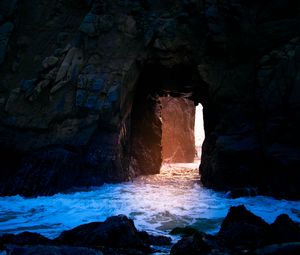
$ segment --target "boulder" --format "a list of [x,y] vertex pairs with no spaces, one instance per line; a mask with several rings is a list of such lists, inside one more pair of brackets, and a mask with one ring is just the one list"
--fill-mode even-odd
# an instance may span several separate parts
[[21,246],[24,245],[48,245],[52,243],[52,240],[49,239],[37,233],[27,232],[23,232],[21,233],[16,235],[12,234],[5,234],[0,237],[0,244],[12,244]]
[[14,25],[10,22],[3,23],[5,24],[0,25],[0,64],[2,64],[4,60],[7,50],[9,39],[12,32],[14,28]]
[[219,243],[228,247],[258,247],[265,243],[268,236],[268,228],[269,226],[264,220],[247,210],[244,205],[239,205],[241,206],[231,207],[221,226],[221,228],[217,235],[218,241]]
[[171,255],[188,255],[186,254],[193,255],[202,255],[207,254],[211,251],[213,247],[211,245],[206,239],[206,235],[198,232],[199,233],[192,234],[194,235],[184,237],[173,246],[171,250]]
[[170,237],[162,236],[156,236],[148,234],[146,231],[140,231],[138,234],[142,241],[147,244],[151,245],[160,246],[167,245],[171,245],[171,239]]
[[275,222],[270,225],[270,231],[269,242],[272,243],[279,243],[296,242],[300,242],[300,229],[299,224],[298,224],[291,220],[289,216],[286,214],[281,214],[276,218]]
[[108,217],[107,220],[103,222],[95,222],[82,225],[79,226],[67,231],[65,231],[57,238],[55,240],[57,243],[66,245],[85,246],[103,246],[115,248],[131,248],[140,250],[145,251],[150,251],[150,245],[144,244],[132,220],[123,215]]
[[79,247],[67,247],[47,246],[43,246],[37,245],[39,246],[28,246],[20,247],[16,246],[10,247],[7,250],[7,255],[102,255],[104,254],[100,251],[87,248]]

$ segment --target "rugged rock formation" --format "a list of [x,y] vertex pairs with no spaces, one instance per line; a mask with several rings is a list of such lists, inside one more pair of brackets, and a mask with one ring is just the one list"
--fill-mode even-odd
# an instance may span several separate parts
[[162,156],[164,162],[175,163],[187,163],[194,162],[195,156],[195,138],[194,134],[195,118],[195,106],[193,102],[184,98],[162,97],[161,96],[160,101],[162,109],[161,111],[162,123]]
[[[6,251],[8,255],[41,254],[58,255],[74,255],[78,254],[83,255],[143,255],[156,252],[160,254],[160,248],[156,246],[170,247],[172,255],[238,255],[242,254],[251,255],[292,255],[299,254],[300,248],[300,228],[298,224],[294,222],[286,215],[280,215],[273,224],[268,224],[258,217],[250,212],[243,206],[231,207],[223,222],[220,230],[218,234],[214,236],[206,234],[190,228],[178,229],[172,234],[183,233],[183,238],[171,247],[171,238],[163,236],[154,236],[150,235],[146,232],[141,232],[137,230],[132,220],[123,215],[115,216],[108,218],[103,222],[95,222],[78,226],[70,230],[64,232],[57,238],[53,240],[48,239],[38,234],[26,232],[16,235],[4,235],[0,237],[0,251]],[[155,250],[150,246],[155,244]]]
[[260,193],[292,198],[299,198],[300,137],[299,132],[300,83],[299,78],[300,30],[299,1],[293,0],[248,1],[244,0],[177,0],[173,1],[139,0],[123,0],[113,1],[99,0],[79,1],[61,0],[40,2],[35,0],[21,1],[2,0],[0,4],[0,120],[0,156],[1,162],[0,195],[20,194],[25,195],[50,194],[77,186],[99,185],[104,182],[124,181],[138,174],[158,173],[161,162],[161,122],[157,114],[158,97],[169,95],[177,97],[188,93],[191,100],[204,106],[204,115],[206,138],[202,151],[201,176],[203,184],[209,187],[226,190],[247,187],[257,188]]
[[237,254],[260,255],[270,255],[297,254],[300,250],[300,228],[298,224],[294,222],[286,215],[280,215],[273,224],[269,225],[259,217],[250,212],[243,206],[238,206],[236,207],[231,207],[223,222],[220,230],[218,234],[213,236],[198,232],[192,231],[186,235],[172,247],[171,255],[180,255],[189,254],[208,255],[223,254],[233,255]]
[[152,245],[171,245],[171,238],[163,236],[156,236],[150,235],[146,232],[137,230],[132,220],[123,215],[109,217],[105,222],[95,222],[78,226],[73,229],[64,232],[57,238],[53,240],[44,237],[38,234],[26,232],[16,235],[4,235],[0,237],[0,250],[6,250],[8,255],[39,254],[60,255],[71,255],[75,254],[82,255],[115,255],[122,254],[141,255],[156,251],[149,246]]

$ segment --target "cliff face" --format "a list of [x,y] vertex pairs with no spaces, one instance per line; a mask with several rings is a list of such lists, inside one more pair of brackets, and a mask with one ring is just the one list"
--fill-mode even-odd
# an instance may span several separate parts
[[195,106],[193,102],[187,99],[183,98],[161,97],[160,100],[162,111],[161,109],[162,121],[162,155],[164,162],[171,163],[189,163],[194,162],[196,152],[195,143],[194,131],[195,121]]
[[[77,186],[98,185],[105,181],[112,182],[122,181],[141,173],[153,173],[159,171],[161,156],[157,151],[161,150],[161,125],[157,111],[157,97],[169,94],[178,97],[183,93],[189,93],[191,100],[204,106],[204,115],[206,138],[202,151],[201,176],[204,185],[219,189],[229,189],[250,186],[259,188],[261,192],[279,196],[299,198],[300,135],[299,131],[300,81],[299,75],[300,31],[299,3],[295,0],[256,1],[234,0],[229,1],[199,0],[158,1],[154,0],[126,1],[108,1],[104,0],[76,1],[65,0],[47,1],[13,1],[3,0],[0,4],[0,110],[1,118],[0,131],[1,157],[0,194],[21,194],[25,195],[50,194]],[[146,138],[146,129],[152,137]]]

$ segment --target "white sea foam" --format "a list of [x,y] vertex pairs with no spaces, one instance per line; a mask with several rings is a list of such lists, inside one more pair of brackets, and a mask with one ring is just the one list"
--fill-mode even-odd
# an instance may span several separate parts
[[165,165],[160,175],[146,176],[140,177],[132,182],[117,184],[108,184],[88,190],[67,194],[59,194],[49,197],[42,197],[25,199],[19,196],[0,198],[0,233],[18,233],[26,230],[40,233],[48,237],[56,237],[63,231],[84,223],[95,221],[102,221],[111,215],[125,214],[134,220],[138,229],[149,231],[155,234],[167,234],[173,227],[180,226],[192,225],[203,231],[214,233],[219,229],[221,221],[226,215],[230,206],[243,204],[254,213],[262,217],[269,223],[273,222],[279,214],[286,213],[295,221],[300,222],[300,203],[296,201],[277,200],[273,198],[263,196],[234,199],[227,199],[224,193],[211,191],[200,186],[197,164],[178,165]]

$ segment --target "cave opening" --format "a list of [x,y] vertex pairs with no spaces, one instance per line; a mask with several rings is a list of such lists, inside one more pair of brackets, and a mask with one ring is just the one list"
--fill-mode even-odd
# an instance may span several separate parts
[[172,164],[181,163],[189,163],[200,162],[201,154],[201,149],[204,138],[203,113],[203,108],[201,104],[195,105],[193,101],[185,97],[177,97],[165,96],[159,98],[161,109],[162,133],[162,138],[161,142],[162,148],[162,156],[163,164],[174,163]]
[[203,117],[202,112],[203,96],[204,86],[200,79],[194,66],[181,65],[170,68],[157,65],[148,65],[142,72],[140,77],[136,84],[133,96],[133,103],[131,112],[130,137],[131,142],[130,151],[130,164],[129,169],[136,176],[140,175],[159,174],[165,165],[184,164],[192,164],[194,169],[199,167],[201,154],[201,149],[204,137]]

